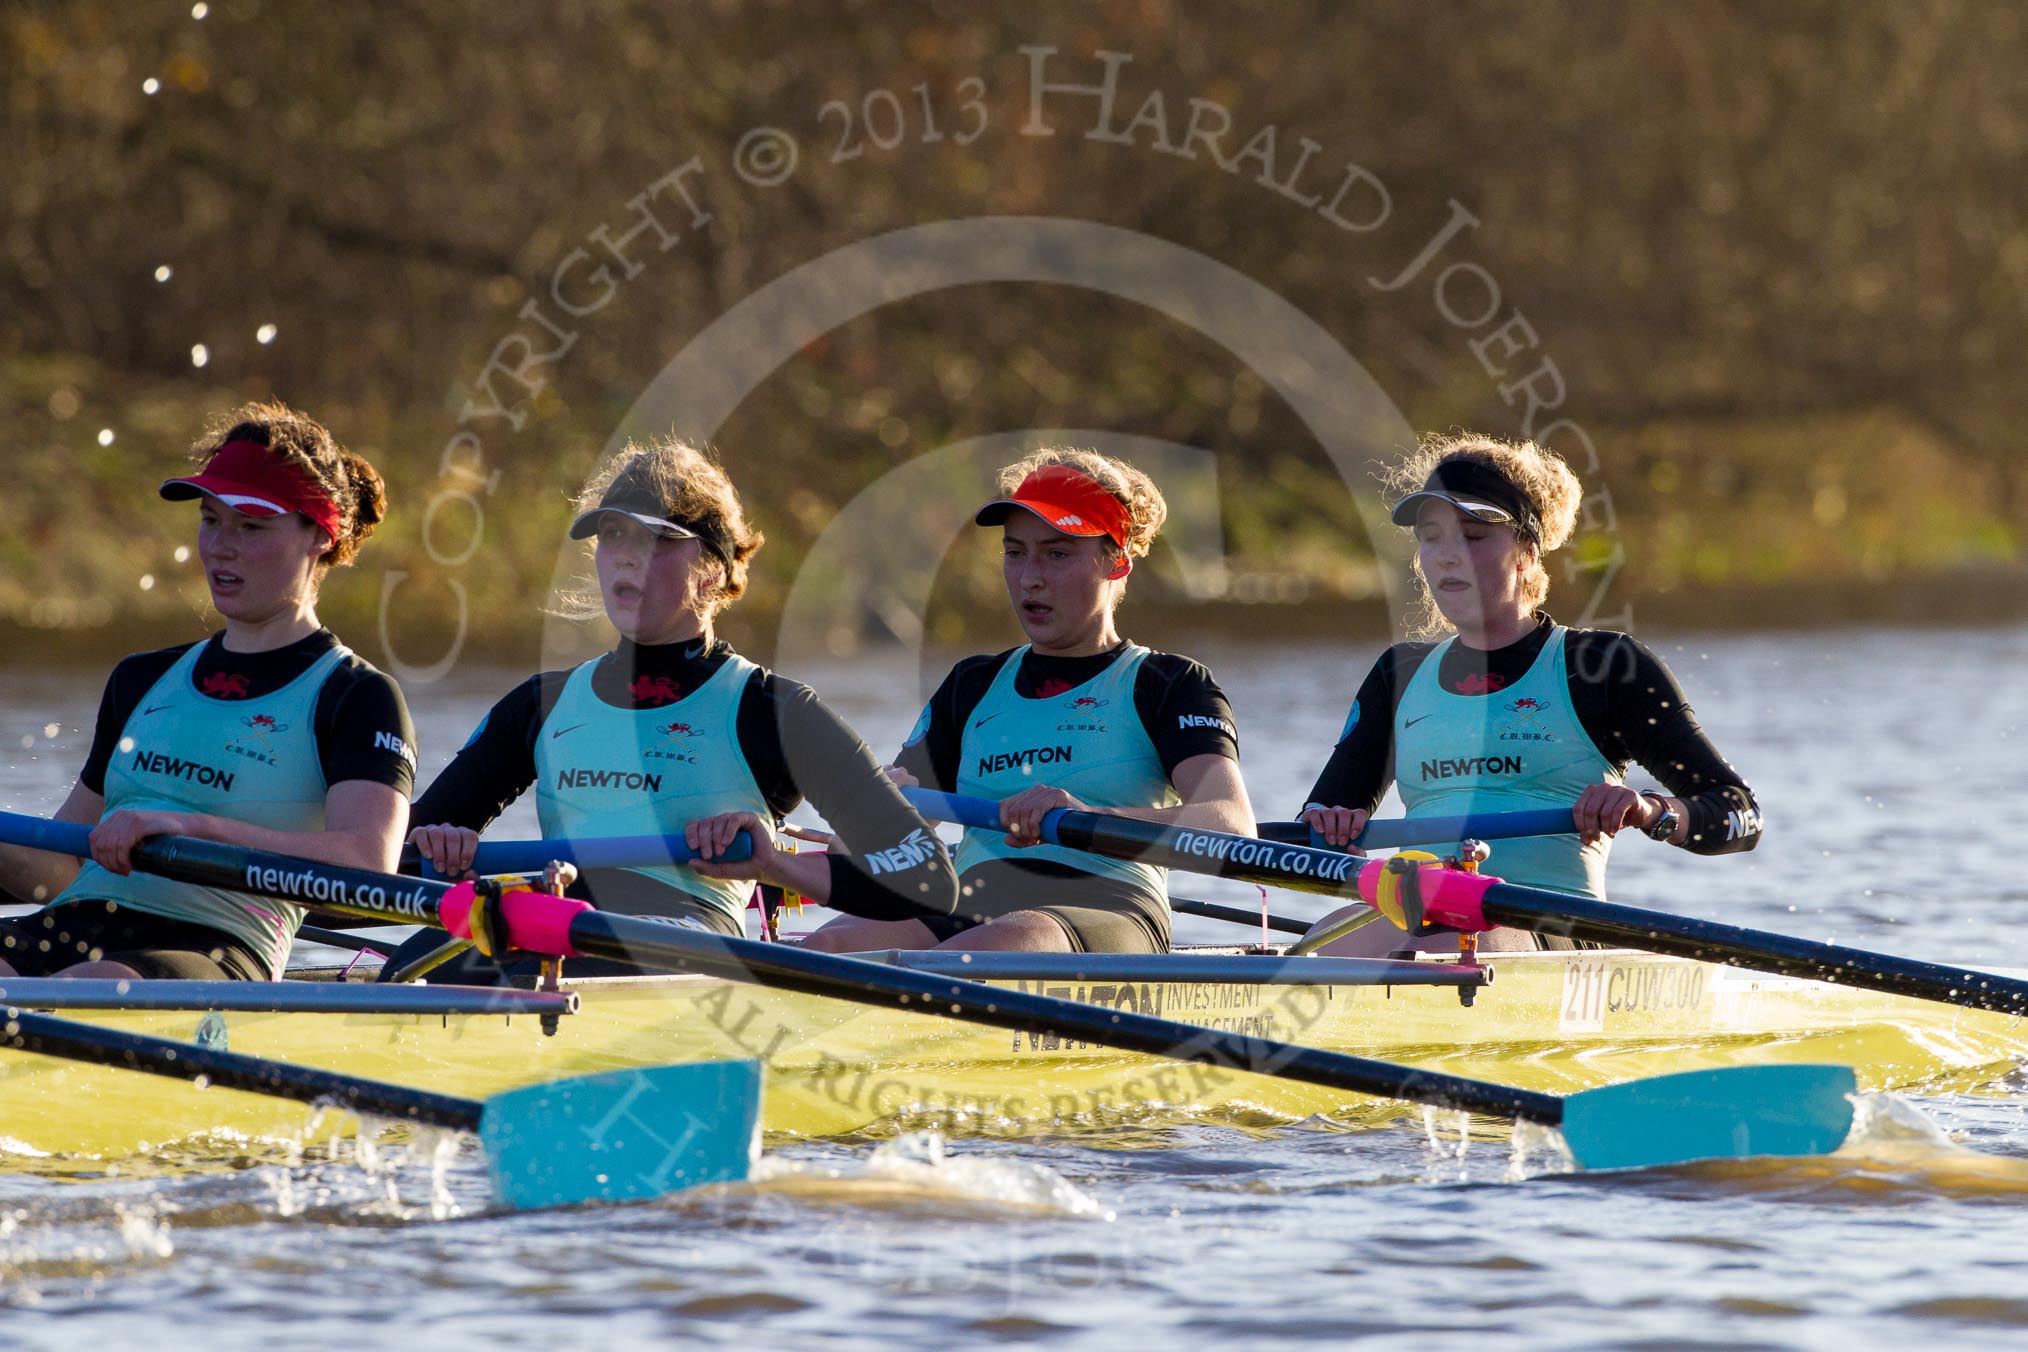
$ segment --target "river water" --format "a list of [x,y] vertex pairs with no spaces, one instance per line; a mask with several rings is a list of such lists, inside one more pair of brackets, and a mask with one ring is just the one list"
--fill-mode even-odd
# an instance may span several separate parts
[[[899,1344],[1246,1345],[1685,1347],[2023,1346],[2028,1334],[2028,1077],[1977,1092],[1876,1102],[1868,1145],[1825,1160],[1696,1167],[1597,1177],[1554,1172],[1546,1152],[1427,1135],[1413,1110],[1397,1128],[1352,1132],[1314,1121],[1263,1132],[1211,1124],[1074,1139],[798,1143],[772,1151],[758,1184],[624,1208],[522,1215],[488,1213],[482,1172],[469,1150],[436,1175],[425,1159],[317,1156],[291,1168],[264,1157],[237,1171],[62,1181],[0,1170],[0,1347],[72,1347],[175,1337],[178,1328],[216,1348],[400,1338],[449,1347],[669,1341],[839,1348]],[[1616,899],[1918,956],[2028,966],[2028,941],[2013,924],[2027,890],[2010,843],[2025,784],[2028,630],[1862,630],[1788,635],[1651,636],[1723,750],[1756,786],[1770,829],[1754,854],[1705,860],[1629,837],[1612,863]],[[1264,817],[1291,816],[1336,733],[1371,646],[1199,645],[1235,702],[1255,804]],[[0,807],[45,812],[59,802],[83,754],[101,673],[0,671],[0,740],[12,759]],[[880,748],[894,747],[938,673],[875,657],[803,673]],[[515,673],[472,669],[411,692],[427,772],[440,765]],[[1233,940],[1232,926],[1183,918],[1178,938]],[[1190,879],[1191,893],[1257,901],[1252,889]],[[1278,892],[1276,910],[1313,916],[1323,900]],[[501,832],[533,835],[532,815],[518,807]]]

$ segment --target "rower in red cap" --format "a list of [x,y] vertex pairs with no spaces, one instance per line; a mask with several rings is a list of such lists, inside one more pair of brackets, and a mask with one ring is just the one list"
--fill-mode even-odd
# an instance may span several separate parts
[[1163,952],[1169,946],[1170,920],[1164,869],[1039,844],[1040,821],[1053,808],[1072,808],[1250,835],[1256,825],[1237,761],[1236,733],[1229,703],[1207,670],[1188,658],[1149,650],[1121,638],[1113,620],[1135,560],[1145,556],[1167,513],[1162,496],[1147,476],[1126,463],[1090,451],[1053,448],[1001,471],[1002,497],[979,509],[977,524],[1002,527],[1003,570],[1010,601],[1029,643],[1002,653],[967,658],[953,669],[930,700],[892,772],[899,780],[1000,800],[1002,831],[968,830],[957,852],[960,896],[957,916],[882,922],[850,917],[832,921],[805,942],[828,951],[907,948],[1082,952]]
[[90,860],[0,846],[0,887],[25,900],[49,902],[40,912],[0,923],[0,975],[266,980],[279,976],[304,911],[290,904],[218,889],[179,884],[131,870],[131,849],[149,836],[177,834],[386,872],[396,865],[414,771],[413,728],[396,684],[345,648],[316,618],[316,600],[328,569],[349,563],[386,512],[383,481],[367,460],[344,450],[317,422],[277,403],[241,407],[197,443],[202,471],[161,485],[164,499],[200,499],[197,552],[224,629],[207,640],[123,659],[106,684],[87,761],[56,818],[92,826]]

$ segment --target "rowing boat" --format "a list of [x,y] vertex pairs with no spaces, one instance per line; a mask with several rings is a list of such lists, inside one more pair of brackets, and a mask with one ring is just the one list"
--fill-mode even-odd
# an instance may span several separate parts
[[[1025,1135],[1207,1120],[1259,1128],[1321,1115],[1355,1125],[1399,1119],[1401,1105],[1242,1071],[1170,1061],[911,1012],[863,1006],[694,975],[567,980],[560,991],[382,985],[333,978],[269,983],[123,983],[7,979],[0,1002],[101,1025],[477,1098],[538,1081],[681,1060],[761,1057],[767,1068],[765,1128],[776,1139],[936,1128],[953,1135]],[[2007,1074],[2028,1051],[2021,1017],[1634,951],[1573,950],[1488,954],[1478,962],[1290,958],[1193,948],[1164,956],[889,953],[887,961],[1039,993],[1558,1093],[1657,1073],[1753,1063],[1833,1062],[1853,1065],[1866,1089],[1970,1090]],[[0,1053],[0,1166],[50,1172],[93,1170],[146,1155],[159,1167],[247,1156],[353,1127],[348,1117],[291,1103],[16,1052]]]

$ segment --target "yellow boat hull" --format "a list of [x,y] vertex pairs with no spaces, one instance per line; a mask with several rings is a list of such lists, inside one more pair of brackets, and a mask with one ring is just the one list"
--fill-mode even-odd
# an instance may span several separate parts
[[[534,1015],[62,1009],[64,1017],[474,1098],[550,1078],[677,1061],[759,1055],[768,1065],[765,1123],[772,1136],[830,1136],[931,1127],[956,1135],[1010,1135],[1204,1119],[1262,1127],[1322,1114],[1346,1120],[1388,1120],[1402,1110],[1351,1094],[1226,1068],[1180,1062],[703,978],[659,977],[575,983],[583,1005],[548,1034]],[[998,983],[1122,1009],[1558,1093],[1680,1070],[1776,1061],[1849,1063],[1866,1089],[1966,1090],[2005,1075],[2028,1053],[2028,1031],[2020,1018],[1643,954],[1587,951],[1490,955],[1496,979],[1465,1008],[1456,989],[1438,986],[1274,986],[1202,982]],[[92,1168],[138,1156],[204,1159],[264,1152],[350,1123],[296,1103],[16,1052],[0,1053],[0,1165],[53,1170]]]

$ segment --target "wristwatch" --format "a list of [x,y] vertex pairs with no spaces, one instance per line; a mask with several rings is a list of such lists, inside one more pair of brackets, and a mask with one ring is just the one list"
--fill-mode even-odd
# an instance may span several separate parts
[[1665,796],[1643,792],[1643,798],[1652,799],[1660,805],[1661,814],[1653,824],[1646,828],[1644,833],[1653,840],[1665,842],[1669,841],[1676,831],[1681,821],[1680,815]]

